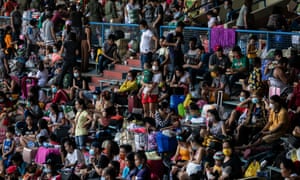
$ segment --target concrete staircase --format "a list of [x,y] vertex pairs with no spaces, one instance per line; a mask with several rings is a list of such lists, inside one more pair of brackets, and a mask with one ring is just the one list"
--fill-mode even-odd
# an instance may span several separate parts
[[126,77],[127,72],[130,70],[141,70],[140,60],[138,59],[127,59],[127,63],[126,65],[122,64],[115,64],[114,67],[110,68],[109,70],[107,69],[103,71],[103,76],[99,76],[96,71],[95,66],[94,66],[92,70],[87,73],[83,73],[83,76],[89,79],[89,90],[94,91],[96,87],[106,87],[110,85],[117,84],[121,84],[124,80]]

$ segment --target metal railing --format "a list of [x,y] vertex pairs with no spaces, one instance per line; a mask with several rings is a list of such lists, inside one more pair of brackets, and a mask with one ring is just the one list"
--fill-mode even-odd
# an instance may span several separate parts
[[[246,30],[235,29],[236,45],[239,45],[244,53],[246,52],[247,43],[250,36],[255,35],[259,38],[257,39],[265,40],[267,49],[277,48],[282,49],[286,49],[290,47],[297,48],[295,49],[300,50],[300,32],[290,32],[268,31]],[[92,36],[92,45],[102,46],[109,34],[118,30],[123,31],[125,35],[125,39],[131,40],[135,40],[139,41],[140,35],[139,25],[135,24],[108,23],[107,23],[91,22]],[[206,38],[207,39],[206,43],[207,50],[211,51],[212,48],[210,44],[211,37],[211,33],[212,29],[208,28],[198,27],[193,27],[189,26],[184,28],[184,41],[185,43],[184,48],[185,52],[188,48],[188,42],[191,37],[196,37],[199,42],[205,43]],[[175,29],[175,26],[160,26],[160,36],[166,36],[171,31]],[[0,27],[10,24],[10,17],[0,16]]]

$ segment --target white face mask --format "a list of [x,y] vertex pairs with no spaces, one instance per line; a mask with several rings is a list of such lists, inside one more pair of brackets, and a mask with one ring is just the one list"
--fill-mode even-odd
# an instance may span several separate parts
[[159,70],[159,67],[157,66],[152,66],[152,70],[155,71]]
[[274,108],[274,104],[270,103],[269,106],[270,108],[274,110],[275,106]]

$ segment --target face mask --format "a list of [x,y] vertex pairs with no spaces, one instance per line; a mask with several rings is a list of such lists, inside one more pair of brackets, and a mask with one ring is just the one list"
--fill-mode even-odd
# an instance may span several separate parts
[[79,77],[79,74],[77,73],[75,73],[73,74],[75,78]]
[[141,164],[138,166],[137,167],[139,170],[142,169],[143,165]]
[[132,79],[132,77],[127,77],[127,78],[130,82]]
[[192,150],[195,151],[199,150],[198,149],[198,147],[192,146]]
[[147,30],[144,29],[139,30],[141,31],[141,33],[145,32]]
[[152,70],[155,71],[156,71],[160,68],[157,66],[152,66]]
[[56,93],[57,92],[57,88],[55,87],[52,88],[52,93]]
[[57,49],[53,49],[53,53],[57,53]]
[[95,155],[94,149],[90,149],[89,152],[89,153],[91,156]]
[[93,95],[93,99],[96,100],[98,99],[97,95]]
[[4,99],[0,99],[0,103],[3,103],[4,101]]
[[100,179],[101,180],[105,180],[105,177],[102,176]]
[[269,106],[271,109],[274,109],[274,104],[270,103]]
[[258,98],[252,98],[251,100],[253,104],[259,103],[258,102]]
[[44,168],[43,171],[43,172],[47,174],[51,172],[52,171],[48,168]]
[[245,97],[240,97],[240,102],[241,102],[245,101]]
[[30,102],[27,102],[26,106],[29,107],[31,106]]
[[226,156],[230,156],[232,152],[230,148],[223,148],[223,154]]
[[12,101],[14,99],[11,97],[9,97],[9,100]]

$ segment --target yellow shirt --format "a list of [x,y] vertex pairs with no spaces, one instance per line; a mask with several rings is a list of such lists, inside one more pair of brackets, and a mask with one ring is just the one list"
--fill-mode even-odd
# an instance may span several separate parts
[[76,127],[75,128],[75,136],[87,135],[88,133],[87,128],[84,127],[84,124],[88,119],[87,120],[88,112],[84,110],[84,111],[77,112],[75,118]]
[[136,90],[138,89],[138,86],[136,81],[128,81],[126,80],[121,86],[119,90],[119,92],[124,92]]
[[283,123],[283,127],[276,132],[276,133],[280,132],[284,133],[287,129],[289,124],[288,113],[286,109],[285,108],[281,108],[279,112],[277,113],[275,113],[272,109],[270,112],[269,118],[269,122],[271,123],[269,127],[269,131],[271,131],[275,129],[282,123]]

